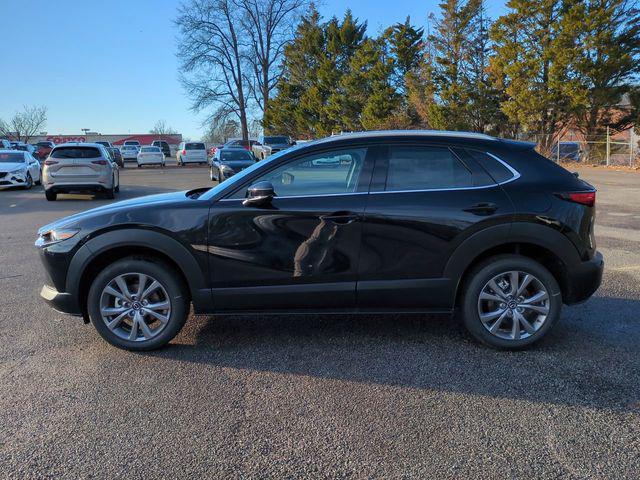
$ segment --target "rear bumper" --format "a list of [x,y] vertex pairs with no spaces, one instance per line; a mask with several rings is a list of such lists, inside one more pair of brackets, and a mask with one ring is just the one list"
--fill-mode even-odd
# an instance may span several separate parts
[[564,303],[569,304],[574,304],[582,302],[588,299],[599,287],[602,280],[604,265],[604,260],[601,252],[596,252],[593,258],[587,262],[582,262],[568,272],[568,291],[564,299]]
[[47,303],[50,306],[55,310],[62,313],[78,316],[82,316],[82,312],[76,298],[69,293],[59,292],[53,287],[48,285],[44,285],[41,290],[40,295]]
[[69,184],[63,183],[44,186],[46,191],[50,191],[56,193],[64,193],[87,192],[101,192],[106,191],[111,188],[110,182],[107,184],[88,182],[89,183],[73,184]]

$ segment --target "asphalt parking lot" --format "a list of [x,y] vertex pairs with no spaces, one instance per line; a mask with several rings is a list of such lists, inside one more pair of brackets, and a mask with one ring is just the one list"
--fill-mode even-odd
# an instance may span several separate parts
[[[81,320],[53,312],[38,298],[43,276],[33,244],[37,227],[62,216],[109,202],[81,196],[65,197],[56,202],[47,202],[41,189],[0,191],[0,289],[0,478],[62,477],[133,478],[217,477],[434,478],[638,478],[640,452],[640,173],[585,169],[580,175],[598,187],[597,242],[607,261],[603,285],[594,298],[579,306],[565,307],[560,325],[532,350],[514,353],[497,352],[476,344],[458,324],[447,318],[327,316],[289,317],[193,317],[169,347],[155,353],[132,353],[112,348]],[[121,176],[122,190],[117,199],[210,185],[207,168],[170,168],[126,169]]]

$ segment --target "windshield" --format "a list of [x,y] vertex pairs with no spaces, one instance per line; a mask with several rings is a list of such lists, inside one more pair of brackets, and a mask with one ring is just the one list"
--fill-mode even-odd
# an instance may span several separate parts
[[248,151],[243,149],[241,150],[221,150],[221,157],[220,157],[222,161],[245,160],[253,160],[253,155]]
[[136,150],[138,149],[134,146],[126,145],[127,146],[123,146],[122,150],[125,151],[129,151]]
[[288,138],[284,136],[271,136],[267,137],[264,137],[264,143],[267,144],[288,144],[289,142]]
[[0,154],[0,163],[24,163],[24,153],[3,152],[1,153]]
[[144,152],[152,153],[156,153],[160,152],[160,149],[157,147],[142,147],[141,151]]

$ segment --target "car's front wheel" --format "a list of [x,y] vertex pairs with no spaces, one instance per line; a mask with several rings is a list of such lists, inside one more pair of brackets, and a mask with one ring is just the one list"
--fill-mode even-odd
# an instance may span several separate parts
[[162,347],[175,337],[184,325],[189,311],[189,305],[186,287],[179,279],[178,274],[168,265],[154,258],[140,257],[127,257],[108,266],[98,274],[91,286],[87,300],[87,306],[91,322],[102,337],[114,346],[129,350],[150,350]]
[[32,177],[30,173],[27,173],[25,184],[23,188],[27,190],[31,189],[33,185],[33,181]]
[[555,278],[543,265],[529,258],[518,255],[500,255],[486,260],[475,267],[467,276],[462,297],[462,313],[465,326],[473,336],[482,342],[495,348],[506,349],[520,349],[528,346],[541,339],[559,319],[562,302],[561,291]]

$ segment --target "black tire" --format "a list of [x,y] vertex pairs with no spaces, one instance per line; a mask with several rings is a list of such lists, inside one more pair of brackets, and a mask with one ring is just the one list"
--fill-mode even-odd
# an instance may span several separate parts
[[115,188],[114,183],[115,185],[115,179],[113,179],[112,182],[112,186],[104,192],[104,195],[106,199],[114,199],[115,197]]
[[[90,288],[87,299],[87,308],[91,322],[102,337],[111,344],[122,349],[134,351],[145,351],[157,349],[167,344],[179,333],[186,321],[189,311],[189,301],[186,287],[179,279],[178,273],[168,265],[157,259],[150,257],[128,257],[110,264],[97,275]],[[167,293],[171,303],[171,312],[165,327],[157,336],[141,341],[132,341],[121,338],[108,328],[102,318],[100,311],[100,302],[102,293],[105,288],[116,276],[132,272],[141,273],[151,276],[160,283]]]
[[[557,322],[560,316],[562,304],[562,297],[560,288],[554,276],[541,264],[527,257],[519,255],[500,255],[487,259],[476,266],[466,275],[462,285],[461,312],[464,324],[468,331],[479,341],[496,349],[511,350],[517,350],[525,348],[540,340]],[[536,277],[548,292],[549,304],[549,311],[544,321],[537,331],[526,338],[517,340],[501,338],[491,333],[482,323],[478,309],[479,297],[485,285],[497,275],[510,271],[518,271],[530,274]]]
[[57,198],[57,193],[54,192],[49,190],[45,190],[45,196],[47,201],[55,201]]
[[137,168],[141,168],[141,166],[138,162],[137,167]]
[[30,190],[33,186],[33,182],[34,184],[32,177],[30,173],[27,173],[26,182],[23,188],[26,190]]
[[114,188],[114,192],[116,193],[119,193],[120,191],[120,185],[119,184]]

